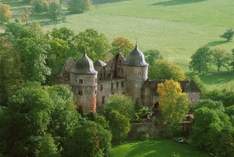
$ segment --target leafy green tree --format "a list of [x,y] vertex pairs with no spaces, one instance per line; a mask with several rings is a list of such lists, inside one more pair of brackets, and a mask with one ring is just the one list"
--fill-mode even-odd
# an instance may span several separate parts
[[148,62],[150,66],[154,65],[157,60],[159,60],[163,59],[163,57],[160,52],[159,50],[149,50],[145,52],[145,58],[147,62],[147,64]]
[[234,99],[234,94],[233,90],[229,89],[231,90],[227,89],[222,89],[224,90],[216,90],[210,91],[205,93],[205,98],[210,99],[217,101],[221,101],[224,105],[226,107],[233,105]]
[[48,50],[47,57],[47,65],[51,70],[51,75],[46,78],[48,78],[47,81],[48,83],[52,83],[56,82],[56,80],[61,72],[63,68],[64,64],[68,58],[73,56],[73,53],[69,50],[71,50],[67,42],[58,38],[54,38],[49,40],[48,43],[50,46]]
[[48,46],[45,41],[38,38],[24,38],[17,41],[17,47],[20,52],[22,62],[24,63],[23,72],[25,79],[24,77],[25,80],[34,81],[45,82],[47,75],[48,77],[51,73],[51,69],[47,66],[46,62],[47,56],[47,50]]
[[49,97],[48,93],[39,86],[31,86],[22,88],[16,92],[17,93],[8,100],[10,100],[8,108],[9,117],[7,126],[5,126],[7,130],[4,138],[5,144],[5,148],[4,152],[10,157],[34,156],[35,156],[39,149],[40,142],[40,138],[45,136],[50,119],[50,113],[52,109],[52,103]]
[[57,28],[51,29],[53,30],[49,32],[48,35],[50,39],[60,39],[69,43],[70,44],[72,44],[73,40],[75,36],[74,32],[72,30],[65,27],[61,27],[63,28]]
[[226,39],[227,42],[231,41],[233,39],[234,33],[233,29],[229,29],[225,32],[224,33],[224,34],[219,37]]
[[211,51],[211,56],[213,61],[217,68],[218,73],[222,67],[227,68],[228,68],[229,64],[230,64],[229,61],[231,57],[230,56],[224,49],[217,48],[212,50]]
[[32,3],[33,12],[36,14],[48,11],[49,3],[47,0],[33,0]]
[[183,93],[179,83],[175,81],[171,80],[167,80],[163,83],[160,83],[157,88],[157,90],[159,94],[159,106],[161,115],[160,116],[160,123],[166,130],[165,134],[168,136],[173,135],[173,131],[177,130],[176,126],[178,126],[178,124],[182,122],[189,110],[189,103],[188,96],[184,93]]
[[115,110],[110,110],[105,112],[105,116],[108,122],[109,122],[109,126],[112,134],[112,141],[115,143],[119,143],[126,139],[128,134],[130,130],[130,122],[129,118],[128,118],[122,114]]
[[50,134],[46,134],[46,135],[42,137],[39,139],[38,154],[36,154],[36,156],[41,157],[59,157],[61,156],[53,138]]
[[133,48],[133,44],[127,39],[123,37],[118,37],[114,39],[111,44],[112,46],[112,47],[111,51],[113,55],[115,55],[119,53],[121,53],[125,55],[126,56]]
[[73,13],[82,13],[90,9],[90,8],[92,4],[90,0],[71,0],[69,3],[69,10]]
[[135,110],[134,104],[132,100],[128,97],[123,95],[114,95],[110,97],[109,97],[107,102],[105,103],[104,108],[105,112],[113,111],[111,110],[117,111],[121,114],[125,116],[131,120],[134,118]]
[[48,130],[57,143],[59,148],[61,149],[64,147],[64,143],[67,138],[71,136],[73,132],[78,125],[78,124],[80,117],[79,113],[76,111],[75,106],[73,100],[73,95],[69,88],[65,86],[61,85],[54,85],[56,86],[51,86],[47,87],[47,90],[52,101],[53,108],[51,112],[51,116],[49,125],[48,126]]
[[225,111],[226,113],[227,114],[228,114],[233,125],[234,127],[234,105],[227,107]]
[[231,66],[233,71],[234,71],[234,50],[233,48],[232,53],[230,65]]
[[224,111],[220,110],[220,106],[217,106],[217,108],[212,105],[208,104],[209,105],[202,106],[195,109],[194,114],[195,119],[194,120],[191,138],[192,142],[193,145],[201,149],[206,151],[211,152],[216,156],[233,156],[233,144],[234,140],[233,127],[230,121],[229,117]]
[[100,34],[96,31],[92,29],[88,29],[83,32],[80,32],[74,39],[75,44],[75,48],[76,48],[80,55],[84,53],[86,53],[93,59],[102,59],[105,57],[106,53],[109,48],[108,40],[107,39],[104,34]]
[[10,41],[7,37],[1,36],[0,39],[0,85],[0,104],[7,104],[8,99],[20,86],[23,82],[23,77],[21,73],[22,61],[21,63],[20,57],[18,53]]
[[48,11],[49,18],[53,21],[58,22],[59,18],[60,19],[62,15],[62,8],[60,4],[55,2],[53,2],[49,4]]
[[11,19],[12,15],[11,7],[9,5],[5,4],[0,4],[0,23],[4,23],[9,21]]
[[168,62],[164,60],[157,60],[153,65],[152,69],[150,69],[150,78],[152,78],[158,80],[167,80],[171,79],[179,81],[181,81],[185,79],[185,74],[181,67],[180,67],[175,64]]
[[71,138],[67,140],[66,147],[65,145],[63,156],[66,157],[75,157],[79,154],[79,157],[104,157],[109,156],[111,145],[111,136],[110,132],[102,127],[102,126],[91,121],[84,121],[75,131]]
[[16,23],[12,23],[12,24],[7,25],[6,34],[12,41],[12,44],[13,42],[15,48],[19,54],[21,62],[24,64],[22,64],[21,73],[23,74],[24,80],[33,81],[45,82],[47,76],[49,76],[51,72],[50,68],[48,67],[46,62],[47,58],[47,53],[49,46],[46,39],[45,40],[45,36],[42,32],[41,27],[35,24],[28,26],[21,25]]
[[194,72],[198,72],[199,74],[203,74],[207,72],[208,72],[209,69],[209,65],[211,61],[210,49],[207,47],[201,47],[203,48],[199,48],[195,53],[196,54],[193,54],[191,58],[190,67]]

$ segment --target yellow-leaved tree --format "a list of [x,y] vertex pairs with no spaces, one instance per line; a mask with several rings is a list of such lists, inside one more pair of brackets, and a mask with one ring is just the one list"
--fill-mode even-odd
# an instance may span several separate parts
[[8,22],[12,16],[12,14],[11,7],[9,5],[5,4],[0,4],[0,23]]
[[177,129],[179,125],[180,122],[182,122],[189,110],[189,102],[187,94],[182,92],[182,91],[181,87],[179,83],[173,80],[167,80],[164,82],[159,84],[157,88],[157,91],[159,95],[159,99],[160,117],[160,124],[168,131],[172,133],[173,131],[173,129]]

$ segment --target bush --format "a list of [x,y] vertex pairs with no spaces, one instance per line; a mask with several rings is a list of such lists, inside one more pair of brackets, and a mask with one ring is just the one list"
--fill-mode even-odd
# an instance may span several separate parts
[[112,141],[115,143],[119,143],[126,139],[127,136],[130,130],[130,123],[129,119],[125,116],[121,114],[117,111],[113,110],[109,110],[111,111],[105,112],[105,116],[109,123],[110,128],[112,135]]
[[48,1],[46,0],[33,0],[32,4],[33,12],[36,13],[41,13],[47,11],[48,11],[49,5]]
[[177,81],[181,81],[185,79],[185,74],[181,67],[178,66],[178,65],[168,62],[164,60],[158,60],[154,65],[152,68],[155,68],[151,70],[151,75],[150,77],[157,80],[168,80],[172,79]]
[[225,89],[221,90],[215,90],[208,92],[205,94],[205,98],[207,98],[217,101],[221,101],[224,105],[225,106],[227,107],[228,106],[234,105],[234,91],[232,90],[228,90]]
[[229,29],[225,32],[224,33],[224,34],[219,37],[226,39],[227,42],[231,41],[233,39],[234,33],[233,29]]
[[114,95],[110,97],[109,98],[107,102],[104,106],[104,108],[105,112],[114,111],[112,110],[117,111],[121,114],[125,116],[129,119],[132,120],[134,118],[135,110],[134,104],[132,100],[128,97],[123,95]]
[[84,121],[75,131],[71,138],[67,140],[66,145],[64,149],[64,154],[63,152],[64,157],[78,157],[76,156],[83,157],[105,157],[109,156],[111,145],[111,136],[110,132],[105,129],[100,125],[90,121]]
[[91,6],[91,1],[89,0],[70,0],[69,5],[69,10],[73,13],[83,13],[85,11],[89,10]]
[[233,157],[234,153],[233,154],[234,147],[233,142],[234,144],[234,138],[233,129],[234,129],[230,120],[230,118],[225,112],[224,108],[220,102],[208,101],[203,101],[194,111],[194,117],[195,117],[192,129],[192,133],[191,138],[192,144],[201,149],[211,153],[215,156],[224,157],[228,156],[229,157]]

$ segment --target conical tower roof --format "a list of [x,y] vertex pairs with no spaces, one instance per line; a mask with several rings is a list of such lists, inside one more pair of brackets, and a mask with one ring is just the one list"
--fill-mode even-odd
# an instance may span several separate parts
[[137,43],[135,47],[130,54],[128,56],[126,60],[126,64],[132,66],[147,66],[148,64],[145,60],[145,58],[143,52],[140,50],[139,49]]
[[72,71],[73,72],[79,74],[97,74],[97,72],[94,68],[93,61],[89,58],[87,54],[85,53],[77,62],[74,67]]

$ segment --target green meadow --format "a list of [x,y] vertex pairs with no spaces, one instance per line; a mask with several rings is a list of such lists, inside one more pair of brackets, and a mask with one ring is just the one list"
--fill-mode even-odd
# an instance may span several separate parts
[[56,25],[47,26],[48,29],[65,26],[70,28],[77,32],[81,31],[88,28],[93,28],[105,34],[110,40],[116,37],[121,36],[127,37],[133,42],[138,41],[139,44],[142,50],[159,49],[164,57],[187,68],[190,57],[199,47],[206,45],[223,47],[228,50],[234,48],[234,42],[226,43],[221,39],[219,37],[225,30],[234,26],[234,20],[232,20],[234,15],[234,0],[127,0],[121,2],[111,3],[107,3],[96,5],[88,12],[81,14],[67,16],[66,23]]
[[154,141],[152,140],[148,140],[150,141],[145,141],[130,143],[121,145],[113,148],[111,153],[111,157],[209,157],[206,154],[195,150],[189,146],[187,145],[175,143],[175,142],[167,140],[158,140]]
[[[130,39],[133,43],[137,41],[141,49],[144,51],[152,49],[158,49],[165,59],[174,62],[178,64],[187,70],[191,55],[200,47],[207,45],[213,47],[221,47],[229,51],[234,48],[234,42],[226,42],[219,37],[225,31],[230,28],[234,27],[234,0],[124,0],[120,2],[113,2],[97,4],[92,7],[90,11],[80,14],[67,15],[65,23],[53,24],[49,24],[48,19],[43,15],[37,17],[33,16],[32,20],[44,23],[45,30],[50,30],[53,28],[66,27],[70,28],[77,33],[88,28],[92,28],[103,33],[111,40],[116,37],[122,36]],[[211,89],[218,88],[226,88],[232,86],[234,87],[234,74],[225,72],[221,73],[214,73],[201,77],[207,88]],[[13,8],[15,15],[18,15],[22,6],[15,5]]]

